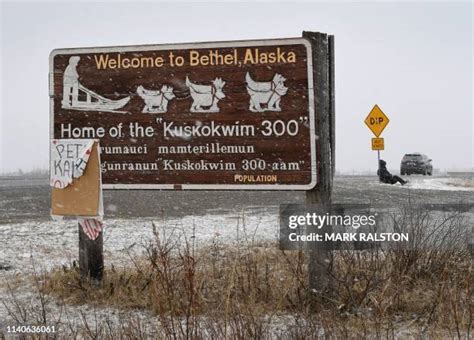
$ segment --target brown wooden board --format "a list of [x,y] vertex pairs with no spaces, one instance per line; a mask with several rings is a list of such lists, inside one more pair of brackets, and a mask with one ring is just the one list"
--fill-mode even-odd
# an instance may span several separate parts
[[86,167],[82,176],[75,178],[71,184],[62,189],[53,187],[51,193],[51,214],[62,216],[97,216],[100,212],[100,182],[101,178],[100,167],[100,159],[98,151],[98,144],[95,142]]
[[311,44],[304,38],[165,45],[66,49],[53,50],[50,57],[51,138],[100,138],[103,189],[216,189],[309,190],[316,185],[316,160],[312,57]]

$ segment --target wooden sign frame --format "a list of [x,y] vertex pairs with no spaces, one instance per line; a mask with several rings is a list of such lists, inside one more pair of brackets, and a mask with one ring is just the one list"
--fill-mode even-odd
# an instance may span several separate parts
[[310,190],[318,183],[316,146],[315,107],[313,69],[314,57],[311,44],[307,38],[288,38],[286,39],[250,40],[215,42],[175,44],[129,46],[121,47],[74,48],[70,49],[57,49],[52,51],[49,58],[50,70],[50,77],[49,81],[50,93],[50,130],[51,138],[55,138],[54,133],[55,106],[54,59],[56,55],[69,55],[89,53],[109,53],[154,51],[184,49],[230,48],[261,46],[296,45],[305,45],[307,53],[308,107],[310,151],[311,173],[309,183],[305,184],[192,184],[180,183],[158,184],[115,184],[103,183],[103,189],[152,189],[185,190],[189,189],[194,190]]

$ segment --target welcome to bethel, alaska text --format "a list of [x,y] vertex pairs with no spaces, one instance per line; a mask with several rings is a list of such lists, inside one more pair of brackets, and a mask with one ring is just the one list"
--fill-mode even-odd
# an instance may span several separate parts
[[150,56],[140,56],[135,54],[130,57],[119,53],[113,54],[99,54],[94,56],[96,67],[99,70],[112,69],[147,68],[157,68],[166,66],[171,67],[196,66],[241,65],[252,64],[296,63],[296,53],[293,51],[284,51],[279,47],[272,50],[261,51],[259,48],[247,48],[244,53],[240,55],[238,49],[233,49],[226,53],[223,52],[218,49],[214,49],[205,51],[201,50],[189,50],[186,58],[172,51],[166,52],[162,55],[152,57]]

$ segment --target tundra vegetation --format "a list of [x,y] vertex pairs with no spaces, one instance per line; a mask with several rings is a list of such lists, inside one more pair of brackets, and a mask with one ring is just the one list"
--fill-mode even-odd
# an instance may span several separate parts
[[75,264],[35,274],[30,280],[37,293],[30,306],[20,303],[15,294],[15,284],[10,287],[10,296],[1,299],[11,318],[20,324],[56,325],[58,338],[89,338],[93,339],[150,338],[166,339],[209,338],[219,339],[288,338],[296,339],[319,338],[449,338],[468,339],[473,336],[474,287],[473,260],[466,244],[471,226],[460,212],[433,213],[410,205],[392,214],[394,227],[410,234],[411,245],[409,249],[395,246],[383,249],[333,251],[329,268],[332,284],[326,291],[317,292],[308,290],[307,255],[302,251],[279,251],[275,243],[257,242],[251,234],[243,233],[241,242],[231,245],[218,241],[203,245],[196,244],[192,235],[173,235],[169,230],[154,227],[154,239],[144,244],[144,256],[130,256],[130,266],[122,268],[107,266],[104,280],[99,284],[82,280]]

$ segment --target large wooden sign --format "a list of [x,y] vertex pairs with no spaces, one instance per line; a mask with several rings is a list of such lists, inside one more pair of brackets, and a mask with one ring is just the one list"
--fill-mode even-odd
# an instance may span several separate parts
[[312,56],[311,45],[305,38],[292,39],[146,46],[65,49],[54,50],[50,57],[51,136],[58,139],[91,138],[100,139],[102,180],[104,188],[157,189],[250,189],[310,190],[316,184],[316,162]]

